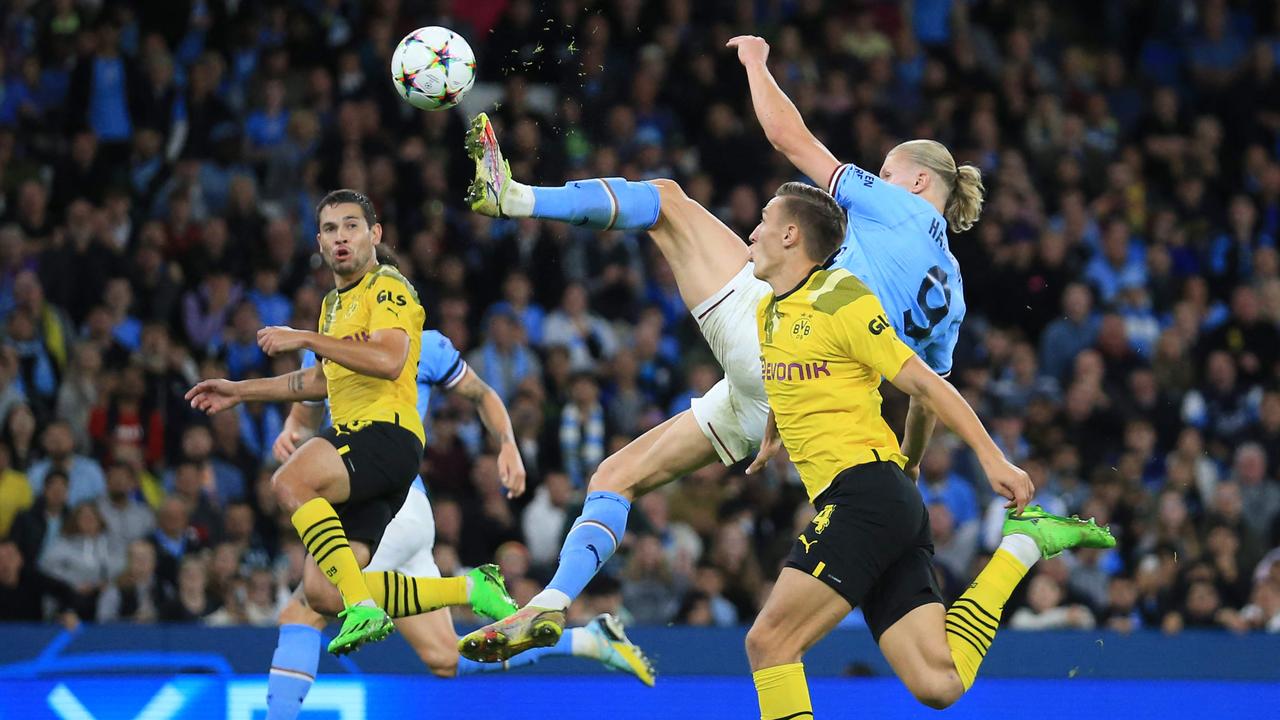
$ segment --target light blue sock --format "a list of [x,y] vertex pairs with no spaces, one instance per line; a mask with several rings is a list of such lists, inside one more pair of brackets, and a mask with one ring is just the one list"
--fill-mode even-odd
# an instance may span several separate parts
[[460,658],[457,671],[458,676],[469,674],[504,671],[533,664],[546,657],[562,656],[566,657],[573,656],[573,635],[578,632],[585,632],[584,628],[572,628],[565,631],[555,645],[527,650],[502,663],[482,663],[473,661],[466,658]]
[[267,720],[294,720],[300,713],[302,704],[314,681],[320,656],[321,632],[312,627],[298,624],[280,625],[278,644],[273,656],[268,681]]
[[[581,514],[565,538],[559,557],[559,567],[546,589],[564,594],[572,602],[616,550],[623,536],[630,508],[630,501],[615,493],[599,491],[588,494]],[[536,597],[531,604],[539,605]]]
[[631,182],[621,178],[595,178],[567,183],[564,187],[533,187],[534,203],[532,217],[563,221],[574,225],[603,230],[647,230],[657,222],[660,209],[660,197],[656,186],[645,182]]

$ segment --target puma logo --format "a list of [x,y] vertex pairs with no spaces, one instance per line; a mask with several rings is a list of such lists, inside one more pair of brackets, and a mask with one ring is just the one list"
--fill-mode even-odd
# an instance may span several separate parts
[[801,534],[798,539],[805,547],[806,555],[808,553],[812,546],[816,544],[817,540],[811,541],[813,542],[808,541],[805,535]]
[[595,557],[596,567],[597,571],[601,567],[602,563],[599,553],[596,547],[592,544],[587,544],[586,547],[588,549],[592,552]]

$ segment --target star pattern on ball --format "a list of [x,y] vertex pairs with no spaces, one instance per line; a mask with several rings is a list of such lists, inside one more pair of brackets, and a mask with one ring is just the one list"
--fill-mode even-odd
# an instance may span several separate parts
[[448,74],[450,63],[461,58],[455,56],[450,53],[450,45],[454,36],[451,33],[450,38],[442,47],[432,49],[435,55],[435,59],[430,67],[443,67],[445,73]]
[[399,80],[402,87],[402,91],[406,96],[417,88],[413,82],[420,71],[408,71],[402,62]]
[[462,93],[462,89],[450,90],[446,87],[441,93],[438,100],[445,106],[454,104]]

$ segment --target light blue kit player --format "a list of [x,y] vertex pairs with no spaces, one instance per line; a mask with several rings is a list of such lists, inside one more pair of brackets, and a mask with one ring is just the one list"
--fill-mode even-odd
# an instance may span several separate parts
[[[654,681],[653,669],[641,650],[627,639],[622,624],[612,616],[602,614],[583,627],[570,630],[558,644],[509,663],[483,664],[458,657],[456,634],[447,608],[395,620],[396,627],[433,674],[446,678],[478,672],[499,671],[530,664],[550,655],[587,657],[632,674],[650,686]],[[520,496],[525,488],[525,473],[507,411],[499,396],[468,366],[450,340],[436,330],[423,331],[418,372],[418,411],[426,421],[432,391],[437,388],[471,399],[486,430],[501,445],[498,457],[499,476],[510,497]],[[316,675],[321,651],[321,631],[328,621],[303,603],[300,587],[280,614],[280,634],[268,679],[267,720],[291,720],[298,716]],[[416,478],[404,503],[387,527],[366,571],[394,571],[418,577],[440,577],[433,553],[436,524],[422,477]],[[329,421],[326,401],[295,403],[272,450],[280,462]],[[305,350],[302,367],[314,366],[315,355]]]
[[[975,224],[982,210],[984,189],[979,169],[971,165],[957,165],[949,149],[934,140],[914,140],[897,145],[886,155],[878,175],[851,164],[840,163],[806,126],[799,112],[779,87],[767,68],[769,45],[757,36],[739,36],[728,41],[745,69],[756,116],[770,143],[787,157],[799,171],[827,189],[847,213],[846,240],[831,261],[863,280],[878,296],[900,338],[936,372],[945,377],[952,370],[952,355],[966,310],[959,266],[949,249],[947,231],[965,232]],[[901,446],[911,472],[917,469],[936,420],[923,406],[911,403]]]
[[[618,547],[633,499],[716,460],[729,465],[752,456],[759,449],[770,413],[762,379],[755,312],[771,287],[755,277],[745,244],[726,226],[670,180],[639,182],[618,178],[590,178],[555,187],[525,185],[512,177],[490,120],[482,113],[473,120],[466,142],[476,173],[467,198],[473,212],[500,218],[532,217],[601,230],[646,231],[671,268],[681,295],[724,373],[724,378],[683,412],[652,429],[604,461],[590,479],[584,510],[565,538],[556,573],[547,588],[516,613],[465,636],[460,649],[465,657],[486,661],[506,660],[524,651],[556,642],[564,628],[565,610]],[[885,160],[879,177],[851,165],[841,165],[806,129],[797,111],[768,75],[763,59],[768,46],[754,39],[761,56],[758,66],[747,62],[756,109],[771,138],[805,174],[822,179],[847,213],[847,241],[831,261],[847,268],[876,291],[899,335],[936,371],[947,374],[964,310],[960,272],[947,244],[947,229],[967,230],[977,218],[983,198],[979,171],[969,166],[957,168],[949,151],[934,141],[915,141],[898,146]],[[902,446],[909,472],[916,471],[936,419],[925,407],[912,403]],[[797,217],[805,208],[783,198],[776,210]]]

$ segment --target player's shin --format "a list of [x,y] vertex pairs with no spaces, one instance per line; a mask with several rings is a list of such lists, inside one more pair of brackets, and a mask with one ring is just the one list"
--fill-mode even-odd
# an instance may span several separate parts
[[753,673],[753,679],[757,690],[762,720],[812,720],[813,714],[803,664],[798,662],[764,668]]
[[956,669],[966,691],[973,685],[980,665],[994,639],[1005,604],[1013,591],[1040,555],[1035,543],[1023,535],[1006,536],[990,561],[970,586],[946,612],[946,635]]
[[268,681],[267,710],[267,720],[293,720],[300,714],[302,704],[314,681],[318,666],[321,640],[320,632],[311,626],[299,624],[285,624],[280,627],[278,645],[273,655]]
[[346,608],[372,600],[369,591],[365,584],[359,564],[350,546],[341,522],[331,504],[323,498],[316,497],[302,504],[292,516],[292,522],[308,551],[316,561],[323,574],[340,590]]
[[617,548],[623,536],[631,503],[619,494],[598,490],[588,495],[581,515],[565,538],[560,555],[558,568],[547,588],[530,601],[530,606],[563,610],[577,597]]
[[[621,178],[595,178],[567,183],[562,187],[531,187],[533,203],[530,216],[542,219],[557,220],[601,230],[645,230],[657,223],[660,207],[660,198],[656,186],[646,182],[631,182]],[[507,212],[507,202],[502,208]]]

